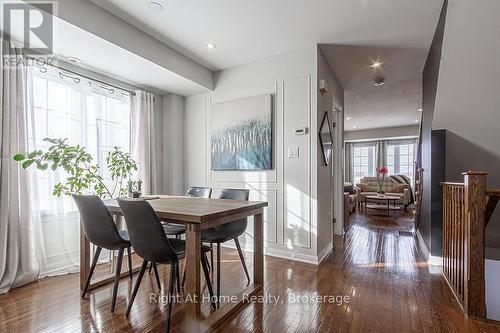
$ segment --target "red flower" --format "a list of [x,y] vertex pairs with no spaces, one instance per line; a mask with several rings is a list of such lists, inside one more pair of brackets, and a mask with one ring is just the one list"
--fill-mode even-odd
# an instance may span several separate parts
[[385,167],[380,167],[382,168],[377,168],[376,170],[378,174],[384,175],[388,174],[389,170]]

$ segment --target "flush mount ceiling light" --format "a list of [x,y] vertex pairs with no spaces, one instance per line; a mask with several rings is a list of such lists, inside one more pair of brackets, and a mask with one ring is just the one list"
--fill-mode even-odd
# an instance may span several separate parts
[[419,120],[414,120],[414,123],[419,123]]
[[418,112],[422,112],[423,110],[423,108],[421,108],[417,109]]
[[76,64],[80,64],[82,62],[80,58],[79,60],[79,58],[70,56],[71,57],[67,57],[67,60],[72,63]]
[[380,69],[383,63],[384,62],[382,62],[378,60],[375,61],[369,66],[373,69]]
[[162,12],[165,8],[165,3],[159,0],[154,0],[156,1],[148,1],[148,7],[150,11],[157,13]]
[[207,49],[214,49],[216,48],[216,44],[213,42],[208,42],[206,45]]
[[356,126],[352,126],[353,129],[356,129],[358,127]]
[[350,117],[345,118],[348,120],[349,120],[353,119]]
[[377,87],[383,86],[385,83],[385,77],[383,76],[375,76],[373,80],[373,84]]

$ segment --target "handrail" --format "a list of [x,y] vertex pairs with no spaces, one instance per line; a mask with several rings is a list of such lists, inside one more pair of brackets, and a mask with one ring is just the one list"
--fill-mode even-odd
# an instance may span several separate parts
[[[487,174],[483,172],[470,171],[464,174],[464,183],[446,182],[441,183],[443,192],[443,274],[451,289],[466,314],[482,318],[486,318],[485,291],[485,270],[484,265],[485,257],[484,253],[485,249],[484,231],[489,212],[487,201],[493,206],[493,200],[499,200],[499,196],[487,196],[486,181]],[[500,193],[500,191],[489,191],[490,194]]]
[[486,195],[488,196],[488,200],[486,205],[485,216],[485,226],[487,226],[491,218],[500,199],[500,189],[491,189],[486,191]]

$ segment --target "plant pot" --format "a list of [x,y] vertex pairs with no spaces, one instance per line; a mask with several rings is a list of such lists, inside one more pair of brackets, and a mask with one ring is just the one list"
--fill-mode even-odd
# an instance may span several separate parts
[[379,191],[378,193],[377,191],[377,196],[382,197],[386,196],[385,195],[385,192],[383,191]]

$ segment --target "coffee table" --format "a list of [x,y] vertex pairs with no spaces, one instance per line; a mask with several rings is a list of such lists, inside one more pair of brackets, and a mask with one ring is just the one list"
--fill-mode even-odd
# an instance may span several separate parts
[[[379,210],[386,210],[389,217],[391,209],[394,212],[400,209],[396,204],[396,201],[400,199],[400,198],[396,196],[380,195],[369,195],[365,197],[365,208],[367,212],[369,208],[370,209]],[[374,203],[368,203],[368,200],[372,201]]]

